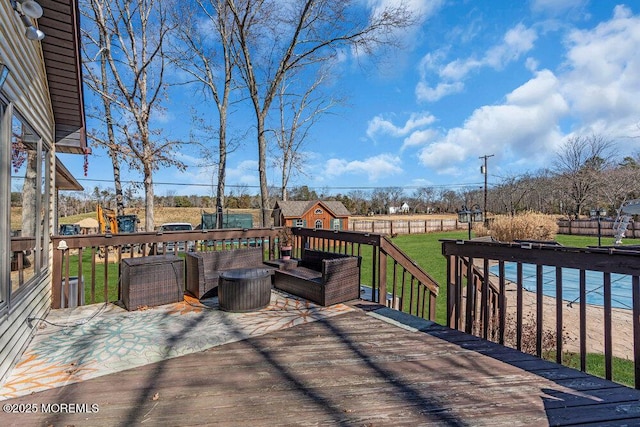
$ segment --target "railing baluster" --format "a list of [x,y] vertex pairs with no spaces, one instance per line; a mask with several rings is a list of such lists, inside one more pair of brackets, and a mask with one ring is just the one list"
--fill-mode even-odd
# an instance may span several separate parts
[[611,274],[607,272],[603,272],[604,284],[604,341],[605,363],[605,378],[611,380],[612,378],[612,355],[613,351],[612,340],[612,315]]
[[447,325],[451,328],[457,328],[457,323],[455,319],[457,315],[456,299],[455,298],[457,287],[455,283],[456,277],[455,266],[457,263],[457,257],[447,255],[446,260],[447,280],[445,285],[447,290]]
[[406,271],[403,267],[402,274],[401,283],[400,310],[404,312],[404,301],[405,291],[406,275]]
[[[483,315],[484,319],[483,326],[482,335],[484,339],[488,339],[489,334],[490,318],[490,303],[489,299],[490,297],[489,274],[483,274],[480,278],[482,285],[482,299],[481,306],[483,310]],[[484,273],[489,271],[489,260],[485,257],[483,264]]]
[[63,304],[62,302],[62,307],[70,307],[70,294],[69,289],[70,285],[69,281],[70,271],[70,254],[68,250],[64,253],[64,260],[65,272],[64,276],[65,286],[65,292],[63,292],[62,298]]
[[580,303],[580,329],[579,333],[580,347],[580,363],[582,371],[586,371],[587,340],[586,307],[587,309],[586,292],[586,271],[582,268],[579,273]]
[[634,355],[635,388],[640,390],[640,276],[634,275],[632,278],[632,290],[633,312],[632,327],[633,325]]
[[521,262],[517,262],[517,297],[516,330],[516,347],[518,350],[522,350],[522,340],[523,318],[523,267]]
[[96,297],[95,293],[96,289],[96,263],[97,251],[100,249],[95,247],[92,247],[91,256],[91,262],[92,266],[91,271],[91,302],[92,304],[96,302]]
[[563,301],[562,294],[562,268],[557,266],[555,270],[556,282],[556,296],[555,300],[556,304],[556,362],[560,364],[562,363],[562,356],[563,348],[562,344],[563,336]]
[[544,300],[543,287],[543,266],[537,263],[536,268],[536,355],[541,358],[542,354],[542,347],[543,325],[543,304]]
[[393,260],[393,272],[392,289],[391,302],[391,306],[392,308],[397,309],[395,305],[396,297],[397,277],[397,268],[398,264],[396,260]]
[[475,311],[475,288],[472,265],[474,259],[470,258],[466,258],[467,280],[467,307],[465,317],[465,332],[469,334],[473,333],[473,326]]
[[499,288],[500,292],[498,296],[499,302],[498,301],[499,309],[499,343],[504,345],[505,341],[505,332],[507,311],[506,306],[506,289],[505,270],[504,261],[500,260],[498,264],[499,276]]
[[78,305],[86,305],[84,294],[84,283],[83,260],[83,248],[78,248],[78,275],[77,273],[78,280]]
[[[108,302],[108,274],[109,252],[109,247],[105,245],[104,250],[104,261],[103,268],[104,266],[103,285],[103,289],[104,303]],[[119,283],[117,287],[120,287]]]
[[414,305],[414,290],[413,275],[410,279],[409,294],[409,314],[412,314],[412,309]]

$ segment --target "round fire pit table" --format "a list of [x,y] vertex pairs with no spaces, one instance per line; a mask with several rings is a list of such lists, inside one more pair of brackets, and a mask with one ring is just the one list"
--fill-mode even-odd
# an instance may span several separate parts
[[243,268],[224,271],[220,275],[218,288],[219,308],[225,311],[236,312],[245,312],[258,310],[267,306],[270,302],[271,290],[271,280],[272,270],[267,268]]

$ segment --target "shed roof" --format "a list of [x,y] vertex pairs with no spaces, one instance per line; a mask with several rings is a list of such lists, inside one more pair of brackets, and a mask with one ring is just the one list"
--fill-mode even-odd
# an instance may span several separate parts
[[329,201],[315,200],[313,201],[278,201],[276,207],[280,209],[283,216],[287,218],[298,218],[303,216],[307,212],[319,204],[323,205],[328,210],[336,217],[346,217],[350,216],[350,212],[346,208],[341,201]]

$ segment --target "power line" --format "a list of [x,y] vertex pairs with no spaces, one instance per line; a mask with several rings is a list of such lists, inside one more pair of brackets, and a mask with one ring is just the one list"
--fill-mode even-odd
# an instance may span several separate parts
[[[476,187],[483,184],[480,182],[470,183],[433,184],[425,185],[397,186],[386,186],[382,185],[378,186],[307,186],[308,188],[313,189],[349,190],[373,190],[382,188],[397,187],[409,190],[414,189],[434,187],[435,188],[445,188],[458,187],[462,188],[467,187]],[[165,185],[189,187],[213,187],[217,184],[190,183],[170,182],[154,182],[154,185]],[[85,182],[100,182],[113,184],[113,180],[107,179],[83,178],[79,178],[78,181]],[[225,187],[240,188],[260,188],[260,185],[238,184],[225,184]],[[128,180],[121,180],[122,183],[131,184],[142,185],[142,181]]]

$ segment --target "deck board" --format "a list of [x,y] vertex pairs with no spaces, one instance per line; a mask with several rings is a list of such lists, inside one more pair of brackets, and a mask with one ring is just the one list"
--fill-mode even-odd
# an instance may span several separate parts
[[131,425],[142,422],[151,425],[342,425],[346,426],[361,425],[461,425],[570,425],[575,424],[640,425],[640,392],[437,325],[422,326],[420,331],[407,330],[382,321],[359,310],[318,321],[215,347],[208,350],[163,361],[6,401],[5,404],[94,403],[99,405],[98,413],[70,414],[0,414],[0,425]]

